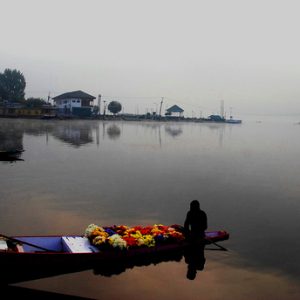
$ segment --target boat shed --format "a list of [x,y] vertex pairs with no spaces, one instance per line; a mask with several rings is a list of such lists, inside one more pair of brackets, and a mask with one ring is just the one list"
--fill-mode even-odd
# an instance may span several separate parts
[[225,122],[225,118],[223,116],[217,115],[210,115],[209,118],[210,121],[217,122]]
[[176,105],[174,105],[172,106],[166,110],[166,115],[169,116],[174,116],[175,113],[175,117],[177,115],[178,117],[182,117],[183,115],[184,110],[178,106]]
[[91,102],[97,98],[84,92],[80,90],[76,90],[78,91],[69,92],[53,97],[54,102],[59,111],[60,114],[73,115],[85,117],[87,117],[91,116],[92,110],[92,104]]

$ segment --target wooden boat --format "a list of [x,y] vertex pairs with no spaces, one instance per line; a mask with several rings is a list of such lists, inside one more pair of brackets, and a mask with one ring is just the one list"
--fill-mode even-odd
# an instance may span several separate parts
[[235,124],[241,124],[242,122],[242,120],[234,119],[229,119],[225,121],[226,123]]
[[48,120],[57,119],[57,116],[56,115],[48,114],[44,114],[41,118],[41,119]]
[[233,119],[233,118],[231,115],[230,118],[225,120],[226,123],[235,124],[241,124],[242,122],[242,120],[237,119]]
[[25,151],[22,149],[13,149],[11,150],[0,150],[0,157],[12,157],[20,155],[20,154]]
[[[69,273],[92,269],[110,268],[112,263],[114,266],[123,265],[134,265],[137,260],[140,265],[142,260],[146,260],[149,265],[149,260],[155,262],[178,259],[183,256],[183,251],[191,244],[186,240],[179,242],[174,241],[166,243],[159,244],[154,247],[141,247],[125,250],[118,250],[112,249],[102,250],[91,244],[88,238],[82,235],[50,236],[20,236],[8,237],[2,235],[2,240],[0,240],[0,255],[1,271],[0,278],[1,282],[11,283],[53,276],[61,274]],[[214,244],[226,250],[226,249],[215,243],[226,240],[230,237],[227,231],[211,231],[205,233],[205,244]]]
[[0,154],[0,161],[5,162],[12,163],[18,161],[24,161],[24,159],[22,159],[17,156],[1,156]]

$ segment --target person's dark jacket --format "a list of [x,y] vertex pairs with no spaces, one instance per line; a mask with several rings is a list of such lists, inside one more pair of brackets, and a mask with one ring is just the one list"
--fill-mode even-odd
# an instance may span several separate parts
[[188,212],[184,224],[184,228],[186,233],[191,233],[192,236],[197,236],[202,237],[204,236],[204,232],[207,228],[207,216],[205,212],[201,210],[199,206],[191,204],[191,208]]

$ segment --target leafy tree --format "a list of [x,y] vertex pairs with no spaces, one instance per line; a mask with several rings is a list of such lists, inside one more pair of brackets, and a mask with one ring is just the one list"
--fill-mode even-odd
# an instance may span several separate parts
[[19,102],[23,101],[25,96],[25,91],[26,83],[24,75],[19,71],[15,69],[13,70],[9,69],[5,69],[3,73],[0,73],[0,98],[4,100],[7,100]]
[[40,98],[29,98],[25,101],[25,105],[28,107],[40,107],[46,104],[47,104],[46,101]]
[[108,106],[108,110],[115,115],[116,114],[122,110],[122,106],[119,102],[115,101],[111,101],[113,102],[110,102]]

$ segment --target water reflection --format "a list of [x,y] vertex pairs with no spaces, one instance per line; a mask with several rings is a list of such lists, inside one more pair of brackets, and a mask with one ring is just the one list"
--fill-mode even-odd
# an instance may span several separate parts
[[92,131],[93,127],[93,123],[86,122],[84,123],[82,122],[78,123],[68,122],[64,122],[56,125],[53,129],[51,133],[54,137],[72,146],[77,147],[88,144],[93,142]]
[[121,134],[121,130],[120,127],[115,124],[110,125],[107,129],[107,133],[110,139],[114,140],[119,138]]
[[[22,148],[24,134],[36,137],[45,135],[46,139],[48,145],[50,136],[64,143],[76,148],[94,143],[99,146],[101,141],[107,136],[112,140],[116,140],[120,138],[123,133],[123,123],[113,122],[102,122],[87,120],[75,120],[71,121],[57,120],[46,121],[42,120],[22,120],[0,119],[0,150],[7,149]],[[178,124],[158,122],[145,123],[139,122],[137,123],[130,123],[126,130],[130,127],[135,129],[137,135],[141,134],[141,128],[144,136],[148,134],[158,143],[161,149],[162,145],[168,142],[167,137],[178,138],[184,135],[183,124]],[[216,139],[219,147],[222,147],[226,126],[222,124],[196,124],[193,130],[199,130],[199,137],[203,134],[207,134],[201,131],[208,130],[215,133]],[[162,135],[163,129],[167,135]]]
[[24,130],[23,123],[21,122],[13,122],[15,123],[9,122],[1,122],[0,131],[0,150],[2,151],[14,149],[23,149],[23,136]]
[[24,134],[31,136],[37,136],[46,135],[46,143],[48,143],[49,135],[65,143],[77,148],[84,145],[94,142],[93,134],[93,130],[99,127],[99,123],[92,122],[76,121],[72,122],[60,121],[47,121],[47,122],[39,120],[0,120],[0,149],[23,149],[23,138]]
[[186,278],[190,280],[194,280],[198,271],[203,271],[205,263],[204,248],[204,244],[195,243],[188,246],[174,248],[170,247],[166,247],[161,250],[155,251],[146,248],[142,251],[135,253],[112,253],[111,259],[106,258],[105,260],[91,257],[91,259],[78,259],[71,264],[57,261],[56,263],[45,265],[37,264],[30,261],[21,260],[22,267],[18,269],[18,263],[6,262],[2,262],[2,270],[0,277],[2,284],[8,284],[17,283],[51,277],[73,273],[84,272],[82,271],[92,270],[95,276],[102,276],[106,277],[117,276],[136,267],[146,267],[151,265],[155,266],[162,263],[171,262],[179,263],[184,258],[187,267]]
[[167,132],[170,136],[175,137],[176,137],[182,134],[183,132],[183,131],[181,127],[177,125],[166,125],[165,128],[166,134]]
[[23,138],[24,128],[21,122],[10,123],[2,122],[0,128],[0,161],[3,163],[13,163],[19,161],[25,161],[21,158],[23,150]]
[[187,268],[187,276],[186,274],[187,279],[193,280],[196,278],[197,272],[198,271],[203,271],[204,269],[205,264],[206,260],[204,254],[204,247],[205,247],[204,243],[195,243],[190,246],[190,247],[186,248],[184,255],[185,261],[188,267]]
[[228,262],[228,260],[232,261],[232,255],[228,256],[228,253],[222,252],[211,252],[206,254],[209,261],[209,270],[197,277],[194,281],[190,281],[185,278],[186,266],[185,262],[165,263],[157,265],[151,265],[146,268],[135,268],[129,272],[123,273],[118,276],[109,277],[95,276],[92,272],[88,271],[50,278],[42,280],[21,283],[17,285],[33,289],[45,290],[65,294],[69,294],[96,299],[137,299],[142,298],[143,300],[164,299],[225,299],[278,299],[299,300],[300,288],[298,283],[290,281],[279,272],[265,273],[253,268],[247,268],[241,263],[237,266],[231,266]]
[[0,155],[0,161],[4,163],[13,163],[19,161],[24,161],[24,159],[17,157],[1,157]]
[[71,295],[67,295],[62,293],[58,293],[46,291],[42,291],[40,290],[22,287],[14,286],[1,286],[1,293],[4,295],[10,295],[8,296],[12,299],[18,298],[31,299],[76,299],[81,300],[87,299],[91,299],[93,298],[89,298]]
[[102,263],[98,265],[93,267],[93,271],[95,275],[99,275],[109,277],[113,275],[118,275],[128,270],[130,270],[136,267],[155,265],[165,262],[180,262],[184,254],[183,249],[173,249],[173,250],[161,252],[147,252],[141,255],[133,256],[133,257],[121,260],[114,260],[106,263]]

